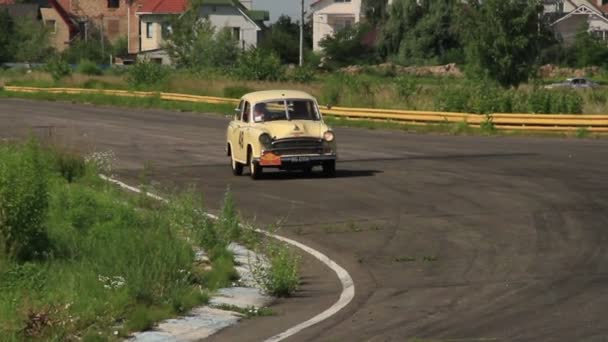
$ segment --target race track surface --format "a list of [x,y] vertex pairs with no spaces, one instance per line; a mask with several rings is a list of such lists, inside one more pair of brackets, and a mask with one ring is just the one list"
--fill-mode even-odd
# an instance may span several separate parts
[[[259,225],[271,225],[280,221],[280,233],[322,251],[348,270],[356,283],[356,299],[336,316],[295,336],[292,341],[305,341],[608,341],[608,140],[540,138],[474,137],[406,134],[394,131],[337,128],[336,132],[341,158],[335,180],[293,173],[272,173],[258,181],[232,175],[224,152],[226,119],[217,115],[98,107],[65,103],[1,99],[0,104],[0,138],[20,138],[30,133],[84,152],[113,150],[118,158],[117,178],[137,185],[145,165],[157,189],[194,185],[204,193],[208,207],[215,212],[228,186],[244,218]],[[303,261],[303,285],[296,298],[279,301],[274,308],[278,315],[248,320],[211,338],[218,341],[256,341],[271,336],[321,312],[339,297],[340,286],[334,273],[307,256]]]

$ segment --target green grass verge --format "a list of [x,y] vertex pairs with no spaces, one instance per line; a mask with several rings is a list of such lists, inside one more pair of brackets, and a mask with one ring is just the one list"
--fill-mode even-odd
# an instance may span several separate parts
[[[105,163],[97,157],[88,162],[74,153],[41,147],[34,141],[24,144],[0,144],[0,331],[3,341],[46,340],[120,340],[132,332],[151,328],[155,322],[183,313],[195,306],[207,302],[211,292],[234,281],[236,274],[231,254],[224,248],[229,241],[218,238],[221,226],[204,218],[199,202],[194,202],[192,196],[178,195],[180,200],[171,205],[143,205],[138,197],[125,195],[121,190],[102,181],[96,174]],[[202,245],[210,252],[212,270],[194,262],[193,244]]]

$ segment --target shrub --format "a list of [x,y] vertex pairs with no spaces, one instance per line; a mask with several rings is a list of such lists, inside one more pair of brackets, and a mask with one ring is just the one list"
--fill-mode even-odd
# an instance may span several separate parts
[[102,75],[103,73],[101,69],[97,66],[97,64],[89,60],[83,59],[85,60],[81,60],[76,70],[80,73],[82,74],[94,76],[97,75]]
[[279,58],[275,53],[269,52],[259,49],[252,49],[242,54],[239,58],[236,66],[234,69],[235,76],[241,79],[249,80],[272,81],[278,80],[282,77],[283,69]]
[[47,181],[47,171],[42,158],[40,149],[36,143],[31,142],[24,147],[2,147],[0,151],[0,197],[0,238],[4,243],[4,253],[14,260],[29,260],[43,256],[48,249],[48,241],[44,221],[48,206]]
[[56,57],[51,59],[45,66],[45,70],[50,73],[52,77],[55,81],[59,81],[59,80],[72,74],[72,69],[70,65],[66,61],[61,58]]
[[263,247],[262,253],[266,256],[267,260],[257,260],[254,266],[253,274],[256,280],[266,292],[274,296],[281,297],[287,297],[291,295],[296,291],[299,284],[298,268],[299,262],[299,258],[284,245],[279,245],[266,241]]
[[132,87],[139,88],[156,87],[167,81],[169,74],[166,68],[159,64],[147,61],[141,61],[130,67],[130,68],[127,74],[127,82]]
[[307,83],[315,81],[315,72],[313,68],[305,66],[302,67],[296,67],[287,71],[286,74],[287,79],[293,82],[303,83]]
[[57,170],[62,177],[70,183],[77,179],[81,177],[85,174],[85,161],[83,157],[75,153],[61,150],[56,150],[54,154],[55,156],[56,166]]
[[[416,81],[412,77],[401,76],[394,79],[394,85],[399,98],[405,100],[409,100],[409,98],[417,93],[419,88]],[[391,70],[387,68],[386,70]]]
[[223,89],[223,93],[224,97],[231,98],[240,98],[244,95],[248,93],[253,91],[254,90],[250,88],[245,86],[228,86]]

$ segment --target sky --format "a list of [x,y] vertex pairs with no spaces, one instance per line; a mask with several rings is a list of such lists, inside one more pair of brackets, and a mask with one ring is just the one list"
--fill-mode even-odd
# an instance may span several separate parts
[[[301,0],[253,0],[253,9],[261,9],[270,11],[270,17],[272,23],[282,14],[286,14],[294,18],[299,18],[300,14],[300,8]],[[310,6],[311,0],[305,0],[305,10],[310,14]]]

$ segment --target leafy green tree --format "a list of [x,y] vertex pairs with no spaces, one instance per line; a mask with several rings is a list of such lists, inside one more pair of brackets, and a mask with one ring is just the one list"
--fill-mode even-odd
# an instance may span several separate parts
[[318,44],[323,48],[323,52],[327,60],[330,67],[336,67],[354,64],[369,63],[377,60],[375,49],[363,43],[363,38],[370,30],[370,26],[360,23],[352,27],[345,28],[332,35],[326,37]]
[[233,38],[230,31],[226,29],[217,32],[208,19],[200,18],[197,10],[195,8],[188,11],[182,16],[171,20],[171,30],[164,45],[168,53],[175,63],[181,66],[191,68],[204,68],[227,67],[233,64],[237,60],[239,49],[237,40]]
[[450,62],[458,62],[462,61],[463,50],[461,42],[462,25],[460,19],[462,12],[462,3],[458,0],[433,1],[429,0],[396,0],[390,8],[390,16],[383,28],[381,43],[381,50],[385,56],[395,56],[399,62],[406,64],[422,64]]
[[0,63],[9,62],[13,59],[14,44],[15,30],[15,24],[13,20],[6,9],[0,9]]
[[[299,62],[299,23],[294,21],[288,15],[282,15],[265,33],[263,38],[259,46],[262,49],[271,51],[278,55],[283,63],[290,63],[295,64]],[[304,28],[304,41],[305,53],[311,50],[312,44],[312,26],[311,22],[306,22]]]
[[47,27],[45,27],[43,23],[27,18],[16,21],[17,33],[17,39],[15,55],[15,60],[23,62],[43,62],[55,53],[50,44],[50,32]]
[[588,24],[586,24],[578,31],[573,45],[567,49],[567,55],[571,59],[567,61],[569,65],[579,68],[591,66],[601,66],[605,68],[608,67],[608,46],[603,42],[589,34],[588,29]]
[[388,0],[363,0],[362,5],[362,12],[364,13],[365,17],[372,25],[376,25],[381,24],[386,20],[387,16]]
[[481,2],[474,4],[471,19],[471,25],[468,31],[467,54],[467,60],[473,71],[479,75],[495,80],[503,86],[516,86],[525,81],[534,73],[541,48],[541,44],[544,34],[543,23],[541,19],[543,10],[542,4],[535,0],[477,0]]

